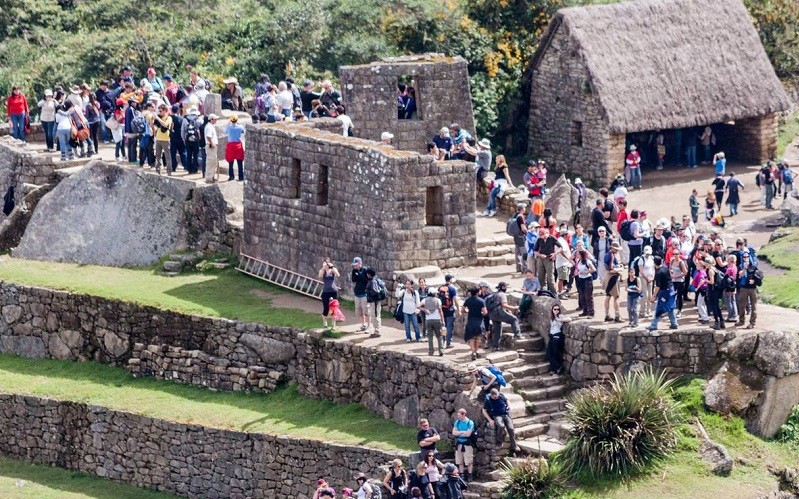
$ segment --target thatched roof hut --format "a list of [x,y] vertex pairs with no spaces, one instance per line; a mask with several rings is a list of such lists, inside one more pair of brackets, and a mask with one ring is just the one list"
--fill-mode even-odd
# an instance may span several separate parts
[[[582,98],[581,112],[591,115],[588,104],[597,106],[597,116],[610,134],[622,134],[649,130],[682,128],[768,116],[790,108],[789,100],[768,59],[742,0],[636,0],[622,3],[561,9],[553,18],[533,59],[533,112],[549,98],[542,94],[547,91],[556,94],[574,93],[567,84],[578,84],[579,92],[589,97]],[[546,78],[546,73],[560,73],[560,80],[550,80],[536,89],[536,78]],[[564,100],[575,103],[576,95],[560,95],[555,105],[562,106]],[[536,125],[531,112],[531,150]],[[591,116],[584,120],[591,124]]]

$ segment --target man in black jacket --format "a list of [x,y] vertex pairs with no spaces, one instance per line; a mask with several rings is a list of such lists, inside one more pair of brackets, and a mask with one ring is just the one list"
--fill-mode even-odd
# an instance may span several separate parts
[[489,395],[485,400],[482,412],[490,427],[495,429],[496,433],[496,441],[499,445],[504,439],[503,433],[507,431],[509,438],[509,443],[510,449],[509,456],[514,457],[516,453],[516,442],[514,425],[510,413],[510,408],[506,397],[499,392],[496,388],[492,388]]

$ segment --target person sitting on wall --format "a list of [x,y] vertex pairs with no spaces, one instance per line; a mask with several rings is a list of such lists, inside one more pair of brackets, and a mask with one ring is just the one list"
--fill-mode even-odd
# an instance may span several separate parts
[[439,153],[439,159],[442,160],[450,159],[450,152],[453,145],[452,139],[450,136],[448,127],[442,127],[437,135],[436,135],[430,140],[437,146]]
[[434,142],[428,142],[426,147],[428,155],[434,158],[434,160],[439,161],[443,160],[443,159],[438,148]]
[[394,137],[395,136],[391,133],[386,131],[381,133],[381,144],[386,146],[393,147],[393,146],[391,142]]
[[222,81],[225,85],[225,86],[221,93],[222,109],[240,111],[245,111],[243,95],[243,91],[239,85],[237,79],[234,77],[230,77]]
[[452,142],[451,154],[450,155],[452,159],[466,159],[467,151],[466,153],[465,146],[467,143],[467,139],[472,138],[468,132],[462,129],[457,123],[452,123],[449,128],[449,131]]

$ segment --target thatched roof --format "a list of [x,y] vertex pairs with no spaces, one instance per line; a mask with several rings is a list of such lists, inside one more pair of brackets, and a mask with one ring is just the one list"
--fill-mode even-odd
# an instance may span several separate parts
[[557,32],[561,30],[576,41],[591,78],[590,85],[605,111],[611,130],[616,133],[695,126],[761,116],[790,108],[789,100],[769,61],[756,31],[741,0],[638,0],[614,4],[562,9],[553,18],[533,60],[534,69]]

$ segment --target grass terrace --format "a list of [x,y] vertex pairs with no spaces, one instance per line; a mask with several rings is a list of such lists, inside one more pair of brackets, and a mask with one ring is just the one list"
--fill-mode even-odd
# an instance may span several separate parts
[[0,256],[0,279],[20,284],[38,286],[97,296],[104,298],[130,302],[185,313],[255,322],[276,326],[291,326],[306,329],[321,327],[319,315],[294,308],[280,307],[281,296],[289,297],[288,291],[244,275],[233,269],[201,273],[186,273],[171,278],[151,268],[121,268],[26,260]]
[[799,230],[794,229],[791,234],[776,240],[766,245],[761,249],[760,254],[766,257],[771,265],[786,272],[780,275],[766,275],[761,290],[761,295],[764,300],[775,305],[792,308],[799,308]]
[[0,457],[0,497],[7,499],[162,499],[177,497],[172,495],[144,489],[59,468],[32,464]]
[[414,429],[405,428],[371,413],[359,404],[342,405],[313,399],[300,395],[293,384],[266,395],[237,392],[217,392],[202,388],[143,378],[134,378],[123,369],[90,362],[81,363],[55,360],[31,360],[0,353],[0,392],[84,403],[155,418],[222,429],[287,436],[352,445],[361,445],[384,450],[417,450]]

